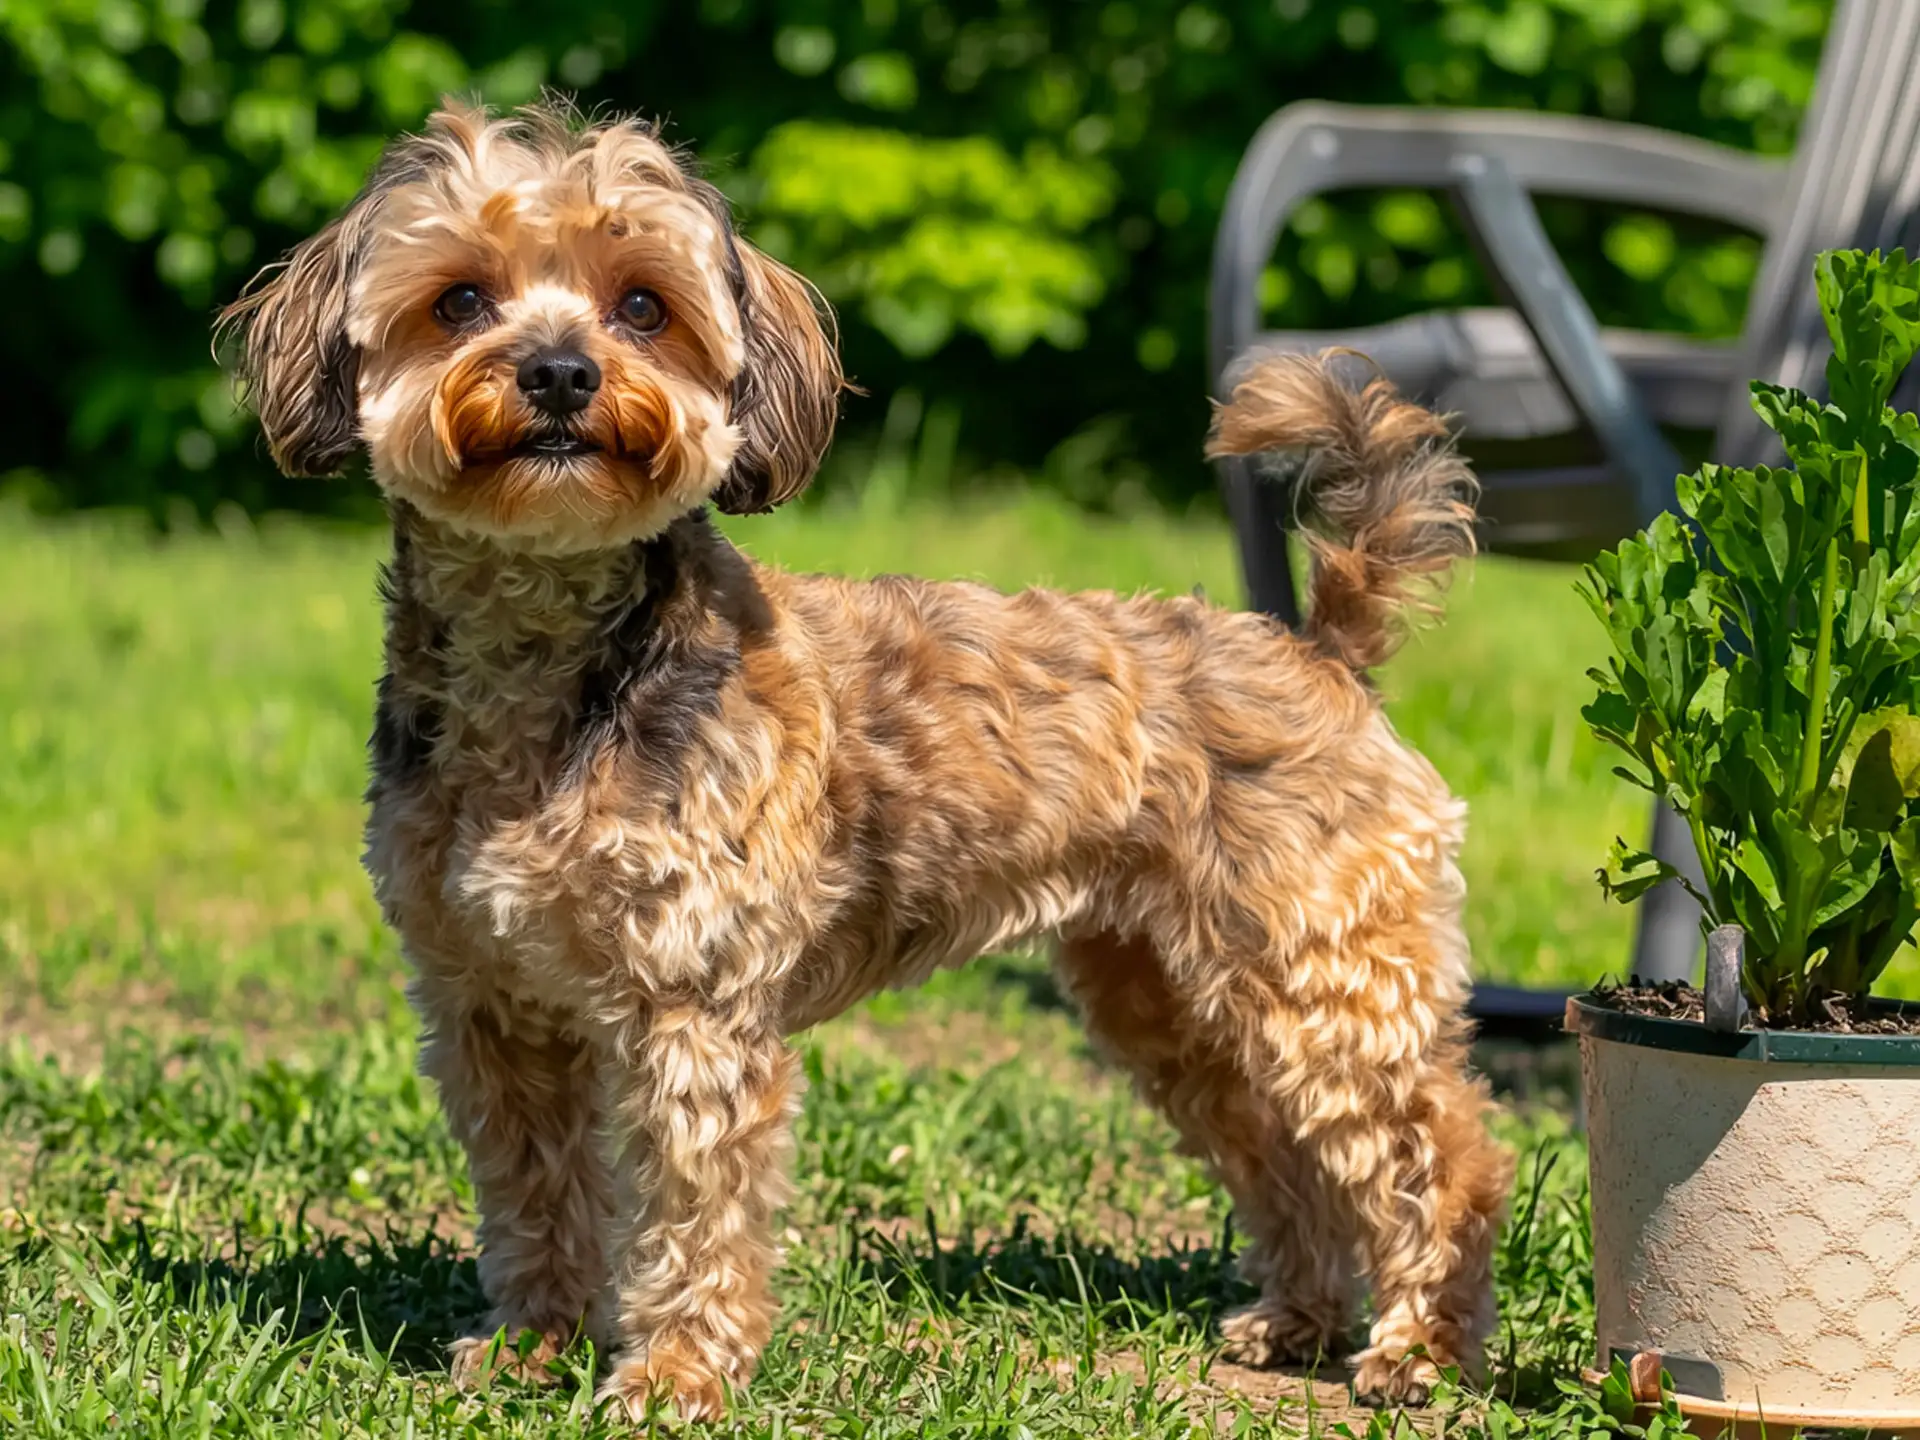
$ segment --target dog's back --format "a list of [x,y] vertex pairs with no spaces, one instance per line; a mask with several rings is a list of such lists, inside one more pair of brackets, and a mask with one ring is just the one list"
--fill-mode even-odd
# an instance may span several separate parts
[[1058,933],[1057,967],[1096,1040],[1220,1172],[1251,1242],[1244,1266],[1263,1298],[1223,1324],[1230,1355],[1252,1363],[1311,1362],[1345,1340],[1358,1288],[1356,1251],[1373,1283],[1377,1317],[1355,1378],[1363,1395],[1419,1398],[1446,1363],[1474,1367],[1492,1318],[1489,1261],[1511,1168],[1485,1130],[1486,1090],[1465,1071],[1463,885],[1456,861],[1465,815],[1429,763],[1394,734],[1364,673],[1398,643],[1404,609],[1471,547],[1471,476],[1447,445],[1444,424],[1379,383],[1346,390],[1325,361],[1273,360],[1258,366],[1216,418],[1213,454],[1308,451],[1297,496],[1315,555],[1310,619],[1297,636],[1262,617],[1176,600],[1031,592],[1005,597],[980,587],[767,576],[791,653],[816,655],[837,756],[823,811],[835,818],[834,919],[820,929],[787,990],[790,1021],[819,1019],[867,990],[1041,931]]

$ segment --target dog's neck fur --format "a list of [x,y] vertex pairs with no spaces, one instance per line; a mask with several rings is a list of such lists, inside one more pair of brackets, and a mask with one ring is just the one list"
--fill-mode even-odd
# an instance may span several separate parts
[[585,678],[605,667],[614,634],[636,609],[649,609],[649,594],[672,585],[673,546],[660,540],[583,554],[550,556],[505,547],[426,518],[407,505],[394,505],[394,555],[386,575],[388,673],[374,739],[375,766],[389,772],[434,759],[437,768],[493,773],[504,781],[552,756],[577,719]]
[[410,779],[425,768],[451,788],[547,789],[612,739],[655,750],[684,741],[687,721],[708,712],[720,686],[737,665],[740,638],[767,622],[751,567],[699,511],[683,516],[654,539],[602,551],[558,556],[534,553],[464,534],[398,503],[393,507],[394,555],[383,584],[387,605],[386,662],[372,746],[376,782]]

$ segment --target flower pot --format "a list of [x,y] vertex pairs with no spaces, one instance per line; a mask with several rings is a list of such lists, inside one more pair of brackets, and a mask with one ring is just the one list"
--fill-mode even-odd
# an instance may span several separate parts
[[1920,1432],[1920,1039],[1750,1030],[1722,1034],[1693,1023],[1627,1015],[1578,996],[1567,1003],[1566,1028],[1580,1037],[1585,1102],[1589,1119],[1598,1371],[1620,1358],[1658,1354],[1683,1410],[1698,1420],[1786,1428],[1808,1425]]

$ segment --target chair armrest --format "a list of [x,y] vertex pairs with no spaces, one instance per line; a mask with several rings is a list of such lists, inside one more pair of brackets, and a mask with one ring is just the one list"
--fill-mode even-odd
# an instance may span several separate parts
[[1259,328],[1258,282],[1282,226],[1303,201],[1330,190],[1362,187],[1454,188],[1463,156],[1497,161],[1524,191],[1623,203],[1719,219],[1765,236],[1778,220],[1787,162],[1642,126],[1533,112],[1390,108],[1303,102],[1281,110],[1259,130],[1236,172],[1216,238],[1210,310],[1210,356],[1216,384],[1229,361],[1252,342]]
[[1599,326],[1546,235],[1529,194],[1497,159],[1469,154],[1459,159],[1452,189],[1490,277],[1527,324],[1562,388],[1599,438],[1610,460],[1630,478],[1634,487],[1636,520],[1643,526],[1673,505],[1673,483],[1683,466],[1604,345]]

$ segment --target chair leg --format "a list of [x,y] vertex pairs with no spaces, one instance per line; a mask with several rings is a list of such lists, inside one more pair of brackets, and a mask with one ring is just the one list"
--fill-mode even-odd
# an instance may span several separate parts
[[1233,457],[1221,462],[1223,486],[1239,544],[1250,608],[1274,617],[1290,627],[1298,627],[1301,617],[1287,545],[1287,525],[1292,516],[1292,475],[1290,471],[1263,478],[1247,458]]
[[[1639,901],[1633,972],[1644,983],[1687,982],[1694,980],[1701,940],[1699,903],[1679,884],[1670,880],[1649,890]],[[1685,874],[1697,887],[1703,884],[1699,865],[1685,821],[1667,805],[1655,802],[1650,849],[1654,855]]]

